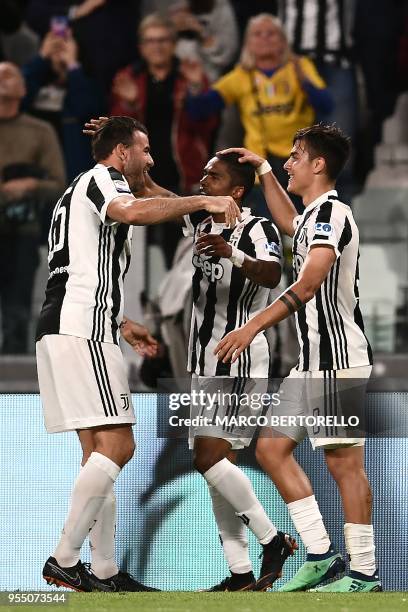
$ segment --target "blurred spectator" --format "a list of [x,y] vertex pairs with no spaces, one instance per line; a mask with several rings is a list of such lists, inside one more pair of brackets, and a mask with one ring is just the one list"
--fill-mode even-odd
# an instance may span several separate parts
[[20,113],[20,103],[26,93],[23,77],[17,66],[3,61],[0,65],[0,264],[0,292],[2,327],[2,353],[24,353],[27,349],[27,333],[30,320],[32,291],[35,273],[39,260],[38,250],[41,231],[41,223],[43,212],[53,204],[64,188],[65,180],[62,156],[55,133],[47,123]]
[[[279,15],[285,28],[289,42],[295,53],[310,57],[314,62],[318,71],[324,80],[334,99],[335,105],[331,113],[326,113],[323,118],[317,114],[317,119],[323,119],[329,123],[335,122],[355,142],[358,123],[358,101],[356,77],[353,56],[352,30],[354,21],[355,0],[327,0],[323,3],[319,0],[279,0]],[[352,160],[349,161],[338,182],[338,189],[344,201],[351,202],[354,191]]]
[[[179,194],[187,194],[198,190],[202,170],[208,158],[209,146],[216,120],[212,117],[202,122],[192,120],[184,109],[184,103],[187,90],[187,82],[184,76],[184,69],[175,55],[175,32],[172,24],[156,13],[143,18],[139,28],[140,53],[144,62],[129,66],[119,72],[114,78],[110,115],[130,115],[145,124],[148,130],[152,155],[156,163],[150,172],[154,181],[169,190]],[[149,228],[149,236],[155,235],[155,241],[163,247],[167,266],[170,267],[175,248],[181,234],[180,228],[172,224],[170,233],[168,227],[162,225]],[[204,88],[208,82],[202,72],[199,81]]]
[[138,22],[139,16],[139,2],[131,0],[58,0],[29,0],[27,11],[27,21],[31,28],[42,37],[48,32],[52,18],[59,16],[67,16],[75,38],[79,46],[81,59],[87,72],[93,76],[106,92],[108,91],[113,76],[117,70],[128,63],[133,58],[136,39],[134,24]]
[[287,158],[292,147],[293,136],[297,129],[311,124],[315,121],[316,113],[329,113],[333,107],[332,99],[322,79],[309,59],[292,55],[285,33],[278,19],[268,14],[260,14],[249,21],[239,64],[231,71],[214,84],[209,91],[202,93],[201,67],[197,64],[191,64],[185,73],[190,83],[190,94],[187,99],[187,109],[193,118],[198,119],[220,110],[226,105],[237,103],[245,133],[244,142],[246,147],[268,159],[276,176],[282,185],[287,186],[287,174],[283,169],[283,165]]
[[48,32],[44,39],[38,56],[23,67],[27,90],[27,95],[23,103],[24,108],[39,117],[50,121],[56,129],[62,141],[68,179],[70,181],[93,165],[89,138],[82,133],[82,125],[92,117],[101,115],[104,110],[100,88],[87,76],[78,60],[78,47],[69,29],[63,35],[57,34],[52,31]]
[[39,38],[34,32],[30,30],[24,22],[25,12],[27,0],[4,0],[1,4],[0,41],[0,61],[5,60],[16,64],[20,66],[31,59],[38,50],[39,44]]
[[404,25],[404,5],[407,1],[393,0],[386,2],[380,0],[357,0],[354,34],[355,38],[357,59],[361,66],[366,90],[366,101],[369,112],[369,117],[364,139],[359,139],[360,145],[358,159],[360,165],[358,169],[362,181],[374,165],[374,148],[382,139],[382,126],[385,119],[393,114],[400,87],[400,79],[398,75],[398,55],[401,36]]
[[231,0],[236,17],[238,25],[241,42],[243,39],[245,30],[249,19],[261,13],[266,13],[276,15],[277,13],[277,0]]
[[174,4],[169,9],[169,14],[178,34],[178,39],[176,49],[176,55],[182,60],[199,59],[202,63],[207,76],[211,82],[220,77],[236,58],[238,50],[238,30],[235,15],[229,0],[188,0]]

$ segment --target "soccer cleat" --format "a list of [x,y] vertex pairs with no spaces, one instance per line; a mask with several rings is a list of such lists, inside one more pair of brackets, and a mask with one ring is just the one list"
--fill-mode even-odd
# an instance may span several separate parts
[[375,592],[379,592],[383,590],[379,578],[377,571],[372,576],[368,576],[359,572],[354,571],[350,571],[349,574],[340,579],[315,589],[310,589],[311,592],[335,592],[340,593]]
[[231,576],[227,577],[218,584],[209,589],[205,589],[204,592],[211,592],[228,591],[232,592],[245,591],[252,591],[256,581],[252,571],[242,574],[235,573],[231,572]]
[[327,580],[345,571],[345,563],[341,555],[333,550],[329,550],[325,555],[308,554],[306,562],[302,565],[294,577],[281,587],[279,591],[283,592],[304,591],[318,585]]
[[79,560],[76,565],[71,567],[61,567],[54,557],[49,557],[44,566],[43,571],[43,577],[49,585],[54,585],[58,587],[64,587],[72,589],[79,592],[91,592],[93,589],[90,580],[90,575],[85,565]]
[[298,546],[294,538],[285,533],[279,531],[269,544],[263,545],[262,564],[259,578],[254,586],[253,590],[258,591],[265,591],[272,586],[275,581],[282,576],[282,568],[284,563],[289,556],[293,555]]
[[90,582],[94,591],[115,592],[156,592],[160,590],[158,589],[144,585],[136,580],[128,573],[119,570],[118,574],[106,579],[101,579],[91,572],[90,573]]

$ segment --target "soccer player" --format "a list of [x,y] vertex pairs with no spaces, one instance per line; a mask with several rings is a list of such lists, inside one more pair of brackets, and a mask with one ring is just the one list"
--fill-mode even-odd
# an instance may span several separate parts
[[[194,466],[203,476],[208,484],[221,541],[231,575],[209,590],[217,591],[267,590],[280,575],[284,562],[297,546],[293,538],[277,530],[266,514],[254,492],[250,480],[235,464],[238,450],[250,444],[255,428],[235,426],[233,418],[255,416],[258,412],[250,410],[250,403],[262,393],[266,394],[269,362],[268,344],[265,335],[259,335],[251,347],[245,350],[234,365],[217,362],[213,349],[224,335],[264,308],[268,302],[269,290],[279,283],[281,275],[281,241],[276,227],[265,218],[253,216],[249,208],[242,208],[242,200],[254,185],[255,170],[250,163],[240,163],[238,153],[230,153],[212,158],[206,165],[201,183],[201,191],[207,195],[231,195],[241,209],[241,221],[233,229],[226,226],[224,214],[196,213],[185,217],[186,235],[194,236],[193,271],[193,305],[188,368],[192,375],[192,391],[206,393],[205,401],[192,405],[191,418],[204,416],[208,422],[190,428],[190,445],[194,450]],[[252,530],[263,547],[263,559],[259,580],[255,579],[249,557],[246,526]],[[213,405],[209,404],[207,398],[220,392],[220,400]]]
[[[47,582],[81,591],[124,591],[153,590],[140,584],[127,573],[119,571],[114,555],[115,506],[114,483],[121,470],[134,454],[134,444],[132,429],[135,419],[122,355],[118,345],[120,335],[138,350],[149,355],[155,354],[156,343],[145,328],[123,317],[123,280],[129,265],[132,226],[158,223],[201,210],[224,214],[232,226],[241,213],[231,197],[212,198],[202,195],[184,198],[153,197],[138,199],[133,198],[126,176],[134,184],[144,185],[144,175],[153,164],[146,130],[142,124],[129,117],[113,117],[103,122],[94,135],[92,145],[96,166],[76,178],[61,197],[54,210],[49,235],[49,275],[45,300],[38,323],[36,348],[39,383],[46,427],[49,432],[76,430],[83,450],[82,467],[73,488],[70,507],[59,543],[42,570]],[[81,546],[89,532],[92,552],[91,573],[79,559]]]
[[[321,381],[322,394],[328,402],[338,397],[329,391],[330,387],[348,379],[368,381],[372,365],[371,349],[365,336],[358,295],[358,257],[359,235],[350,207],[338,200],[335,182],[349,155],[349,139],[335,126],[317,125],[298,131],[294,138],[291,154],[284,167],[289,175],[288,191],[302,196],[305,209],[302,215],[297,214],[289,199],[274,178],[267,163],[260,157],[244,149],[232,149],[241,153],[241,162],[254,164],[260,174],[269,208],[279,228],[293,238],[293,261],[294,283],[277,300],[238,329],[229,333],[214,349],[222,363],[234,363],[260,332],[295,313],[300,349],[299,361],[281,387],[288,399],[282,400],[281,412],[286,415],[306,415],[312,386]],[[281,432],[279,438],[269,429],[258,441],[257,458],[261,466],[271,477],[287,505],[294,524],[304,543],[308,554],[305,562],[291,581],[283,587],[283,591],[307,590],[344,570],[344,563],[340,555],[333,550],[308,478],[294,458],[293,451],[308,433],[304,427],[294,427]],[[316,437],[309,431],[313,448],[323,448],[328,469],[336,482],[342,501],[345,519],[344,531],[346,547],[350,558],[350,571],[345,577],[315,590],[336,592],[379,591],[381,587],[376,568],[373,528],[371,519],[372,495],[364,467],[364,438],[331,437],[328,431],[325,438]]]

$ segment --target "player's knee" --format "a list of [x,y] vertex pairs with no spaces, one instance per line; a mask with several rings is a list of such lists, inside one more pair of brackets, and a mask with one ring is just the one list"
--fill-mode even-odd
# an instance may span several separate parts
[[133,439],[134,438],[132,438],[124,444],[121,450],[122,452],[122,466],[129,462],[132,458],[135,452],[135,443]]
[[256,460],[261,467],[267,469],[266,471],[270,472],[280,468],[284,459],[284,457],[275,443],[273,439],[269,438],[262,438],[262,437],[258,439],[255,451]]
[[341,456],[339,457],[326,453],[326,460],[329,471],[336,482],[340,484],[346,480],[350,481],[352,479],[367,480],[364,468],[359,461],[355,461],[353,456],[349,458]]
[[199,473],[203,474],[206,472],[222,459],[223,457],[216,456],[212,453],[206,452],[199,452],[195,451],[193,455],[193,466]]

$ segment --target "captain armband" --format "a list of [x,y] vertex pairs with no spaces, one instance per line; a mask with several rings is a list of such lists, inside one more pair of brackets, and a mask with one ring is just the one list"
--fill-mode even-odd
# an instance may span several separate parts
[[293,314],[304,306],[304,304],[293,290],[289,289],[278,298],[278,299],[284,303],[288,310],[290,314]]

